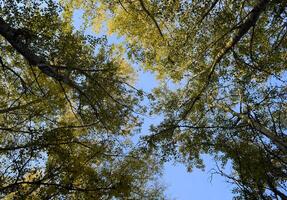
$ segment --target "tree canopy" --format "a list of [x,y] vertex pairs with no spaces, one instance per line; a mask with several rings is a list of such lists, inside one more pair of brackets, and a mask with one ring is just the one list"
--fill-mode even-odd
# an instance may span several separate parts
[[[59,5],[52,1],[1,1],[0,21],[1,49],[1,108],[0,112],[1,138],[1,194],[13,196],[32,194],[41,198],[59,197],[86,198],[117,198],[154,199],[162,198],[162,188],[153,181],[160,167],[155,155],[162,161],[172,158],[187,165],[188,169],[205,167],[200,155],[211,154],[219,166],[216,171],[238,186],[234,189],[235,199],[287,199],[287,103],[287,50],[287,0],[254,0],[250,1],[206,0],[61,0]],[[152,134],[143,137],[142,148],[135,148],[127,142],[127,138],[141,125],[136,113],[142,112],[140,101],[142,92],[133,87],[134,74],[130,63],[138,63],[142,68],[154,72],[163,83],[153,91],[154,100],[152,110],[153,114],[164,114],[164,119],[160,125],[151,127]],[[109,45],[105,39],[86,35],[73,28],[73,15],[76,9],[83,9],[83,29],[92,27],[95,32],[106,32],[123,37],[122,45]],[[232,171],[227,173],[224,169],[227,163],[231,163]],[[179,85],[175,88],[170,86],[170,81]]]
[[[199,156],[204,153],[212,154],[219,163],[217,172],[225,176],[238,186],[234,191],[238,198],[249,199],[270,199],[277,198],[286,199],[287,186],[286,181],[286,155],[287,151],[286,122],[286,56],[287,32],[286,28],[287,16],[286,1],[270,0],[239,1],[219,0],[194,1],[180,0],[142,0],[132,1],[128,0],[112,1],[105,0],[89,1],[72,1],[66,0],[66,4],[70,9],[81,8],[86,11],[85,19],[96,29],[101,26],[108,27],[110,33],[118,34],[125,38],[126,51],[129,58],[141,64],[144,68],[155,72],[165,84],[154,91],[157,100],[153,112],[164,114],[164,121],[158,126],[152,127],[153,134],[145,138],[150,148],[158,150],[164,159],[174,154],[178,161],[186,163],[189,169],[204,166]],[[233,170],[230,174],[226,174],[223,169],[228,160],[232,162]],[[181,83],[179,89],[169,88],[168,79]]]
[[0,39],[1,43],[0,62],[1,66],[0,97],[0,198],[9,199],[147,199],[162,197],[162,187],[157,181],[157,177],[160,172],[159,163],[153,156],[140,154],[131,142],[131,136],[141,124],[136,114],[142,110],[138,105],[140,98],[137,90],[133,88],[133,73],[132,69],[112,46],[108,45],[105,37],[99,38],[87,35],[74,29],[72,22],[65,21],[62,16],[63,7],[53,1],[7,1],[0,2]]

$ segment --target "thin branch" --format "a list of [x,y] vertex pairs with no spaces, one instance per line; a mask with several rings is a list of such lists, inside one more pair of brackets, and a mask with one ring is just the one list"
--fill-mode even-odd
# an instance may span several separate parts
[[25,92],[28,88],[26,83],[22,77],[16,72],[11,68],[4,64],[4,63],[1,56],[0,57],[0,63],[2,66],[2,67],[7,69],[13,73],[16,77],[18,77],[24,89]]
[[141,6],[144,12],[151,18],[155,25],[158,30],[159,33],[162,38],[164,38],[164,36],[159,25],[154,17],[149,11],[146,7],[143,0],[139,0]]
[[43,100],[38,99],[36,100],[34,100],[29,102],[25,104],[16,106],[3,109],[0,109],[0,114],[6,113],[17,110],[26,108],[31,105],[37,103],[38,103]]

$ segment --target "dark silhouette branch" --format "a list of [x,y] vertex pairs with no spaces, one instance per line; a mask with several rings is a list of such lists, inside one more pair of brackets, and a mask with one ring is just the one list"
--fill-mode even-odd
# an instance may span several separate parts
[[224,48],[216,55],[214,60],[208,71],[204,71],[203,73],[208,73],[206,79],[204,86],[200,89],[198,93],[195,97],[190,100],[189,104],[189,108],[181,115],[181,119],[185,119],[189,113],[190,113],[196,102],[200,99],[202,95],[209,85],[213,74],[217,66],[225,55],[233,48],[250,29],[252,27],[255,25],[260,15],[264,10],[268,4],[270,0],[260,0],[257,5],[255,5],[248,15],[247,19],[241,24],[237,27],[236,32],[233,37],[230,38],[226,43]]
[[[87,99],[93,111],[97,118],[100,119],[99,112],[98,114],[98,110],[96,107],[92,102],[89,96],[84,92],[83,92],[81,87],[68,77],[62,74],[58,73],[57,68],[57,67],[47,64],[47,61],[43,58],[39,56],[36,55],[29,47],[29,46],[22,41],[17,30],[13,28],[8,24],[0,17],[0,35],[1,35],[11,44],[13,48],[25,58],[31,66],[37,66],[40,71],[49,77],[50,77],[57,81],[64,83],[70,87],[74,89],[81,95]],[[102,125],[104,126],[107,131],[108,129],[106,125],[102,120]]]
[[158,30],[159,33],[162,38],[164,38],[164,36],[158,23],[154,17],[146,7],[143,0],[139,0],[141,6],[144,12],[151,18],[155,25]]

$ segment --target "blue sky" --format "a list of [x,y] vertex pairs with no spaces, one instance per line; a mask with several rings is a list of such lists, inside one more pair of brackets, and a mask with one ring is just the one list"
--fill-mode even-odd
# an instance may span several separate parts
[[[209,156],[205,155],[203,156],[206,167],[205,171],[194,169],[192,173],[188,173],[185,166],[181,164],[173,164],[172,162],[166,163],[164,167],[162,181],[167,186],[166,195],[168,198],[180,200],[228,200],[232,199],[232,194],[231,192],[232,186],[226,182],[224,178],[218,175],[214,175],[211,181],[211,170],[215,168],[215,164]],[[146,71],[138,70],[138,79],[136,85],[137,88],[149,93],[154,88],[160,83],[155,80],[155,76],[151,73]],[[158,116],[154,116],[152,117],[144,117],[144,123],[142,129],[142,134],[149,134],[149,126],[152,124],[158,124],[162,118]],[[76,28],[80,28],[81,24],[82,24],[81,19],[82,11],[77,11],[74,15],[74,24]],[[113,36],[108,38],[110,43],[118,43],[120,39]],[[87,33],[90,34],[95,34],[88,28]]]

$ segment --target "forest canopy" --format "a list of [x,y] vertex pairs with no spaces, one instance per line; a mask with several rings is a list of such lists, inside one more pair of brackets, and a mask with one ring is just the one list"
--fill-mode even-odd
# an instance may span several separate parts
[[0,164],[0,197],[6,199],[147,199],[160,198],[162,194],[162,187],[156,181],[159,170],[159,163],[152,155],[140,154],[131,142],[131,136],[140,125],[140,121],[135,113],[142,111],[138,104],[140,98],[132,85],[133,75],[132,69],[119,57],[117,52],[107,42],[105,37],[99,38],[87,35],[69,28],[69,24],[62,19],[63,7],[51,1],[1,1],[0,31],[1,37],[1,50],[0,55],[1,61],[0,104],[0,151],[1,155]]
[[[212,155],[217,166],[216,172],[235,185],[234,199],[287,199],[287,50],[287,0],[259,0],[245,1],[213,0],[195,1],[183,0],[62,0],[56,2],[49,0],[2,0],[0,4],[1,77],[0,86],[0,196],[9,199],[166,199],[163,187],[158,181],[163,162],[173,159],[177,162],[184,163],[190,172],[194,168],[205,168],[201,154]],[[140,131],[142,115],[146,114],[142,99],[148,97],[151,102],[151,114],[164,117],[159,125],[152,125],[149,134],[141,137],[139,144],[133,144],[132,135]],[[135,74],[134,65],[154,73],[161,83],[150,95],[134,87]],[[83,13],[81,30],[74,28],[73,15],[79,8]],[[116,44],[109,44],[108,39],[111,34],[123,38]],[[224,169],[229,162],[233,169],[227,173]],[[94,31],[93,35],[84,34],[90,27]],[[170,81],[179,86],[175,88],[170,86]]]

